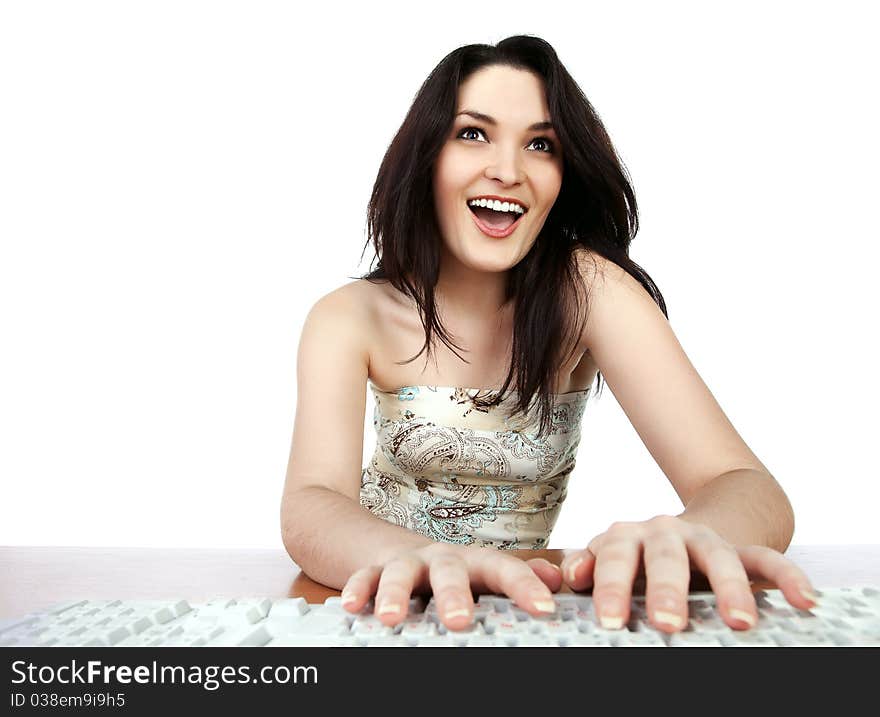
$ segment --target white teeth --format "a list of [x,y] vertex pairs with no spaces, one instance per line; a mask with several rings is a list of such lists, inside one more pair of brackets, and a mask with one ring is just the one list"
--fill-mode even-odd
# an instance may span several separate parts
[[473,199],[468,202],[469,205],[474,206],[487,207],[500,212],[507,212],[512,211],[521,214],[525,213],[525,209],[521,206],[515,203],[501,202],[498,200],[488,200],[484,198],[479,199]]

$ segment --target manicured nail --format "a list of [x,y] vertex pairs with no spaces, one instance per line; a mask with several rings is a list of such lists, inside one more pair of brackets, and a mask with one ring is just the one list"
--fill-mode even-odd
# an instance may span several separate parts
[[598,611],[601,626],[605,629],[609,629],[613,630],[618,629],[623,626],[623,606],[620,600],[615,598],[607,598],[601,602],[601,607]]
[[729,612],[731,617],[746,622],[750,627],[754,627],[756,623],[755,618],[749,613],[743,610],[735,608],[731,608]]
[[400,605],[396,603],[389,603],[385,602],[380,608],[377,615],[382,615],[392,613],[396,613],[400,612]]
[[556,606],[554,600],[534,600],[533,603],[536,609],[544,613],[552,613],[556,611]]
[[803,597],[818,605],[818,597],[812,592],[807,588],[801,586],[800,592]]
[[469,614],[467,608],[454,608],[456,609],[451,609],[446,612],[445,615],[447,619],[452,619],[461,616],[466,616]]
[[662,611],[655,611],[654,616],[656,622],[672,626],[677,629],[679,629],[683,626],[684,622],[680,615],[674,613]]
[[568,579],[570,583],[576,580],[575,574],[575,570],[577,566],[583,562],[583,557],[579,557],[570,564],[567,571]]
[[344,606],[353,602],[357,601],[357,596],[355,593],[348,591],[343,591],[341,595],[341,604]]
[[603,615],[600,616],[600,623],[603,629],[614,630],[620,629],[623,624],[623,620],[622,616]]

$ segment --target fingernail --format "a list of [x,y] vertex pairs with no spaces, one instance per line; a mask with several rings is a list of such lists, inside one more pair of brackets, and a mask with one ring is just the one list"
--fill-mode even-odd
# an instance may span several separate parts
[[466,616],[469,614],[467,608],[455,608],[448,610],[445,614],[446,618],[449,619],[455,618],[461,616]]
[[541,612],[548,613],[552,613],[556,611],[556,606],[554,600],[534,600],[533,603],[536,609]]
[[818,597],[812,592],[807,588],[801,586],[800,591],[801,595],[812,602],[818,605]]
[[601,609],[598,611],[600,616],[600,624],[605,629],[619,629],[623,624],[623,619],[622,614],[623,610],[623,606],[619,600],[611,598],[601,601]]
[[357,601],[357,596],[355,593],[348,591],[343,591],[341,595],[341,604],[344,606],[353,602]]
[[400,605],[396,603],[384,603],[380,608],[377,615],[380,615],[392,613],[396,613],[400,612]]
[[654,616],[656,622],[672,626],[673,628],[679,629],[683,626],[684,622],[680,615],[674,613],[662,611],[655,611]]
[[756,623],[755,618],[749,613],[743,610],[735,608],[731,608],[729,612],[731,617],[746,622],[750,627],[754,627]]
[[570,564],[568,568],[567,574],[569,582],[573,582],[576,580],[575,575],[575,570],[577,566],[583,562],[583,558],[579,557]]
[[617,616],[602,614],[600,617],[600,623],[603,629],[614,630],[620,629],[623,624],[623,620],[622,616]]

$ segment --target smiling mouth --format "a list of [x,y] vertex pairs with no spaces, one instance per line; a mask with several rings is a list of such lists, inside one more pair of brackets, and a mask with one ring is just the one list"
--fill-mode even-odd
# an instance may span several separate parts
[[467,205],[478,228],[485,234],[494,238],[503,238],[513,233],[526,213],[520,214],[513,212],[500,212],[487,208]]

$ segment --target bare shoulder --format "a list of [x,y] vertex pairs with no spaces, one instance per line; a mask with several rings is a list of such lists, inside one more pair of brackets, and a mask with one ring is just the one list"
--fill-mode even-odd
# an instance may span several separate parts
[[581,338],[581,344],[586,352],[593,354],[596,342],[601,340],[601,335],[614,327],[624,324],[638,315],[651,314],[659,312],[659,308],[645,288],[637,279],[619,265],[595,252],[580,248],[577,252],[578,267],[589,292],[589,301],[587,318]]
[[580,274],[591,291],[594,289],[601,292],[610,288],[612,292],[616,288],[640,289],[644,293],[644,287],[624,269],[614,262],[591,250],[581,247],[575,250],[576,260]]
[[375,310],[376,292],[373,286],[365,280],[353,280],[329,292],[318,299],[315,303],[315,307],[326,307],[328,313],[335,314],[338,320],[350,323],[359,322],[371,317]]
[[356,280],[347,283],[321,296],[310,309],[307,321],[324,326],[328,335],[346,338],[346,344],[349,351],[354,345],[365,358],[368,354],[370,331],[375,313],[375,292],[369,289],[369,283],[364,280]]

